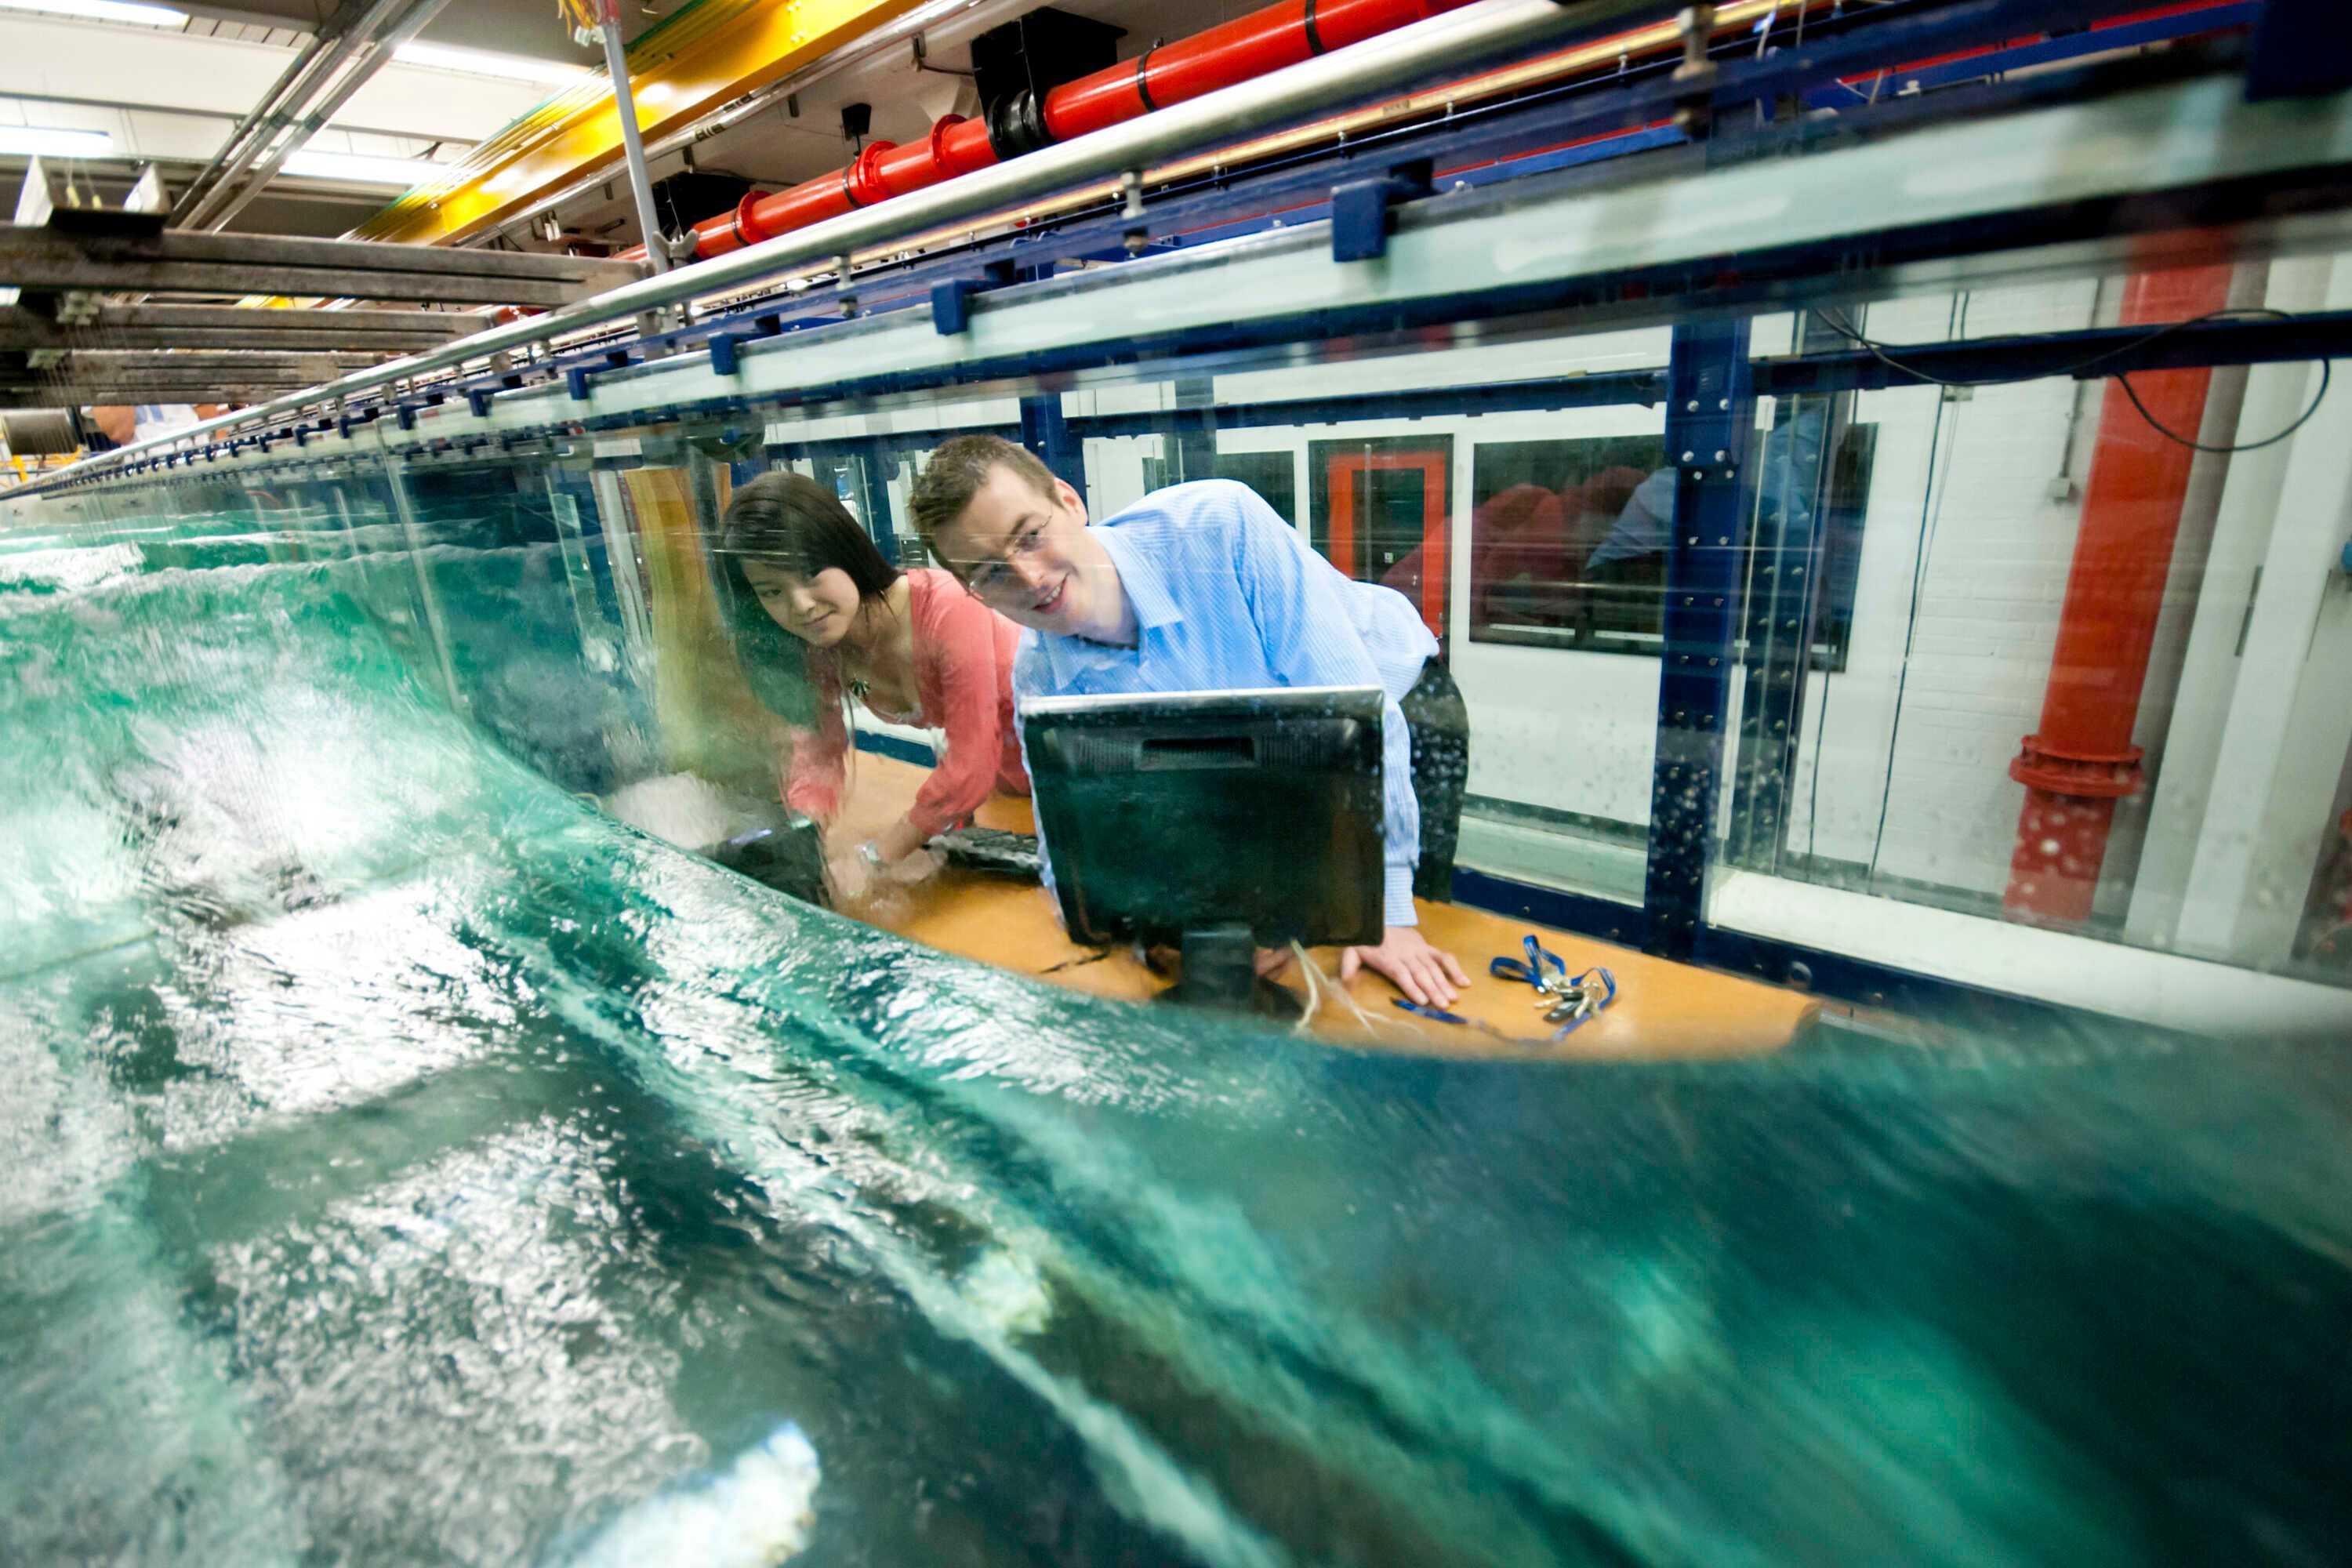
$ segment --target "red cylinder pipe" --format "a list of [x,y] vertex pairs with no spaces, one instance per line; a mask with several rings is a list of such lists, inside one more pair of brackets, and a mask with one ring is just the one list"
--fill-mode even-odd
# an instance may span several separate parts
[[[1278,0],[1276,4],[1048,91],[1039,110],[1054,140],[1068,140],[1371,37],[1468,3],[1465,0]],[[989,166],[1000,161],[982,121],[950,115],[937,122],[925,141],[900,145],[870,142],[852,164],[774,195],[748,196],[735,210],[695,224],[696,257],[703,259]],[[642,258],[639,247],[623,256]]]
[[[2131,742],[2195,452],[2156,431],[2117,384],[2105,397],[2039,728],[2024,740],[2009,773],[2027,787],[2004,904],[2010,913],[2030,919],[2077,922],[2090,916],[2116,800],[2139,788],[2141,754]],[[2158,325],[2188,320],[2225,308],[2232,269],[2222,266],[2134,275],[2126,285],[2120,319],[2123,325]],[[2193,439],[2202,419],[2210,372],[2200,368],[2137,374],[2132,386],[2156,422]]]
[[1276,4],[1049,90],[1042,105],[1045,125],[1057,141],[1066,141],[1313,58],[1317,54],[1355,43],[1465,4],[1469,0],[1281,0]]

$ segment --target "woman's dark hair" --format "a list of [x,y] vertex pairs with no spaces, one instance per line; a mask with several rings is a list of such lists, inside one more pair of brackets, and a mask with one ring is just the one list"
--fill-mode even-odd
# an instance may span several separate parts
[[814,712],[809,673],[812,658],[827,657],[778,626],[761,606],[742,568],[746,562],[761,563],[806,579],[832,567],[847,574],[863,602],[884,595],[900,575],[830,489],[798,472],[781,470],[761,475],[737,489],[726,510],[719,538],[711,550],[713,572],[722,612],[746,680],[761,703],[794,723],[807,724]]

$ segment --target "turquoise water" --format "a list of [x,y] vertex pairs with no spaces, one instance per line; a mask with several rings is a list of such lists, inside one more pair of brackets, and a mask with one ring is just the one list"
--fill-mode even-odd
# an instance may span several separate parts
[[[1975,1039],[1928,1053],[1829,1037],[1768,1062],[1656,1067],[1445,1063],[1339,1052],[1255,1031],[1091,1001],[920,949],[791,900],[614,823],[584,798],[649,768],[644,688],[614,654],[610,576],[545,500],[460,483],[400,499],[376,484],[257,501],[183,489],[26,520],[0,537],[0,1563],[536,1563],[674,1559],[864,1563],[2312,1563],[2351,1554],[2352,1079],[2336,1042]],[[813,1525],[740,1479],[794,1428],[815,1454]],[[667,1526],[704,1504],[702,1542]]]

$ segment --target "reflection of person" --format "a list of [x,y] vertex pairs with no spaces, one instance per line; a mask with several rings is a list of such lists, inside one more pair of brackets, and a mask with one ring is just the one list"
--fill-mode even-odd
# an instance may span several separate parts
[[845,692],[886,721],[929,726],[945,731],[945,750],[907,815],[877,837],[830,858],[826,877],[838,896],[855,897],[879,873],[925,864],[911,859],[929,837],[967,819],[992,789],[1029,792],[1014,725],[1010,678],[1018,630],[969,594],[948,574],[929,567],[903,573],[888,563],[830,489],[797,473],[774,472],[749,482],[730,500],[716,556],[735,591],[797,640],[814,701],[814,730],[798,729],[784,795],[793,808],[820,820],[835,815],[843,794],[849,739],[845,715]]
[[1648,557],[1664,556],[1669,541],[1677,479],[1675,468],[1667,466],[1652,473],[1634,489],[1624,503],[1612,529],[1586,560],[1586,575],[1589,580],[1617,580],[1615,574],[1601,575],[1607,567]]
[[85,446],[93,452],[112,449],[130,445],[137,437],[137,410],[130,405],[91,405],[83,412],[81,423]]
[[1349,948],[1341,960],[1342,978],[1369,964],[1418,1003],[1447,1005],[1466,978],[1458,962],[1422,937],[1411,892],[1423,825],[1403,700],[1433,686],[1459,700],[1436,657],[1437,644],[1409,603],[1390,589],[1347,580],[1246,486],[1220,479],[1161,489],[1091,529],[1077,492],[1025,449],[993,436],[952,437],[930,456],[909,506],[915,526],[936,553],[985,601],[1032,631],[1023,641],[1013,679],[1019,696],[1196,691],[1295,686],[1380,686],[1386,692],[1384,938],[1378,945]]

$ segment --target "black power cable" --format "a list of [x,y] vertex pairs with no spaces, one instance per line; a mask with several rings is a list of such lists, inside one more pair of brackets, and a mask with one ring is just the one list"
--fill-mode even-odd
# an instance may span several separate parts
[[[2213,321],[2255,319],[2291,321],[2294,314],[2268,308],[2235,308],[2210,312],[2155,329],[2068,366],[2021,375],[1970,379],[1941,377],[1906,363],[1887,350],[1913,345],[1886,345],[1865,336],[1831,309],[1820,308],[1813,312],[1831,328],[1891,368],[1917,381],[1943,386],[1969,388],[2004,384],[2054,376],[2078,377],[2104,363],[2192,326]],[[2198,451],[2228,454],[2257,450],[2288,439],[2314,417],[2326,396],[2332,381],[2332,361],[2318,358],[2322,374],[2318,388],[2304,412],[2284,429],[2261,440],[2232,445],[2206,445],[2165,427],[2147,409],[2126,372],[2112,373],[2142,419],[2161,437]]]

